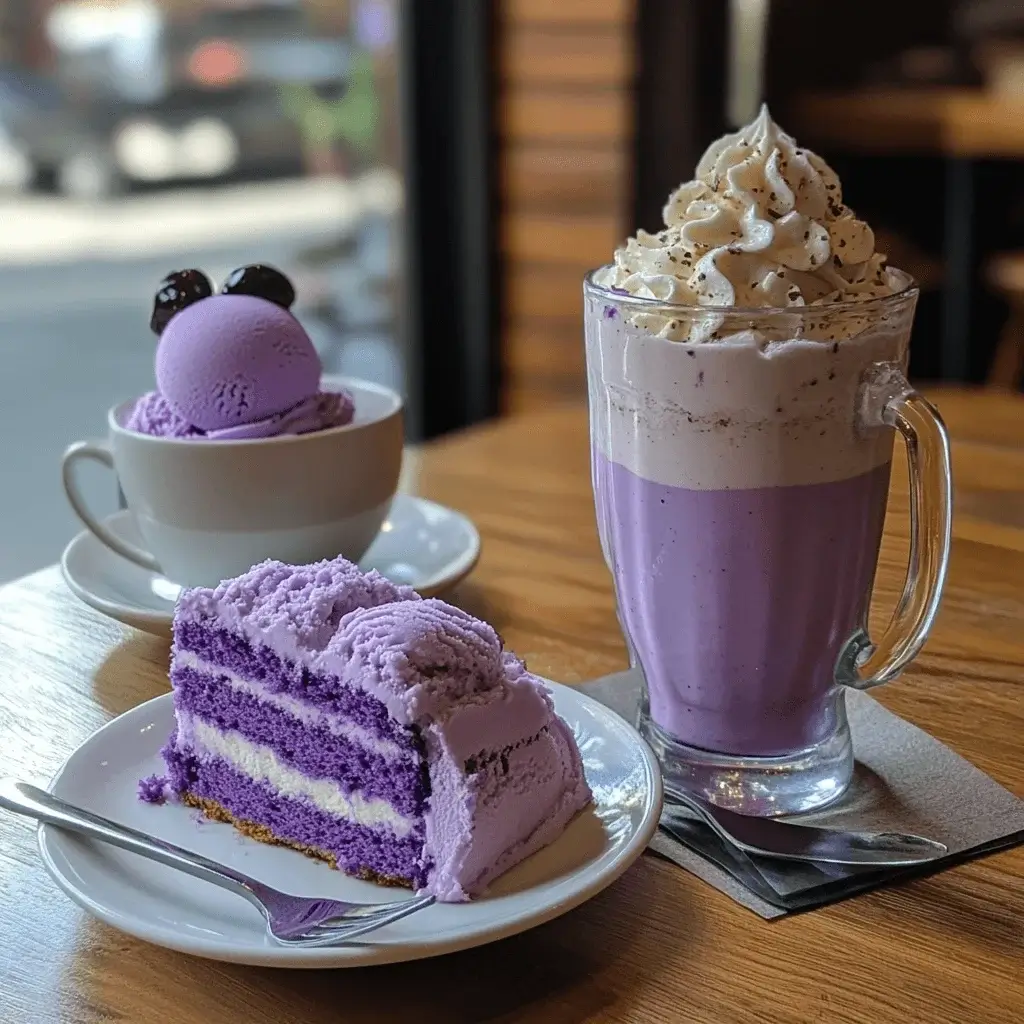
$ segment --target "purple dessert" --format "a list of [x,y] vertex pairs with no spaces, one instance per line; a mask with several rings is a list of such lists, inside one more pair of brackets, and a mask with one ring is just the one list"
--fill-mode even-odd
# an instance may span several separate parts
[[[172,791],[185,802],[259,840],[290,846],[360,878],[432,892],[441,900],[462,901],[560,834],[590,798],[578,749],[566,724],[555,715],[549,692],[503,645],[491,626],[440,600],[422,600],[413,592],[339,558],[299,567],[269,561],[216,588],[185,590],[175,611],[171,674],[178,728],[163,750]],[[144,800],[160,780],[148,780]]]
[[133,407],[125,424],[126,428],[141,433],[164,437],[187,438],[202,436],[202,432],[178,414],[159,392],[148,392],[138,399]]
[[165,776],[160,776],[153,774],[139,781],[137,791],[139,799],[145,802],[156,804],[164,804],[173,794],[169,779]]
[[172,438],[222,440],[250,440],[318,431],[351,423],[355,410],[350,393],[320,389],[321,360],[308,334],[289,309],[296,293],[285,275],[265,265],[253,265],[233,271],[218,295],[202,271],[191,269],[172,273],[159,285],[150,326],[160,337],[154,365],[158,390],[139,397],[123,425],[140,433]]

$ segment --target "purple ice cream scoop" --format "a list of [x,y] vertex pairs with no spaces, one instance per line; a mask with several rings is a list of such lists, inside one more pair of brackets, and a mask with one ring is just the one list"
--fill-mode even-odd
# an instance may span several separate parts
[[290,312],[271,301],[250,295],[216,295],[197,301],[173,315],[161,334],[156,356],[156,378],[159,391],[181,419],[207,433],[232,429],[281,414],[318,394],[321,362],[308,334]]
[[286,411],[261,420],[241,424],[234,427],[208,431],[205,436],[212,440],[251,440],[288,434],[301,434],[346,425],[354,419],[354,403],[351,395],[345,390],[332,391],[319,391]]
[[135,402],[123,424],[126,429],[153,436],[182,439],[235,440],[253,440],[289,434],[309,433],[349,424],[354,418],[354,403],[352,395],[340,389],[335,391],[320,391],[288,410],[265,419],[218,430],[203,431],[181,418],[160,393],[155,391],[146,393]]
[[124,425],[128,429],[141,433],[164,437],[185,438],[201,436],[202,432],[179,416],[160,393],[155,391],[146,393],[136,401]]

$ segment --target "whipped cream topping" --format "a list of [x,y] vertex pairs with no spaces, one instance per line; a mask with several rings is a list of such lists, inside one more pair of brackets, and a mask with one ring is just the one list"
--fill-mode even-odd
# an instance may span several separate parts
[[[699,161],[694,179],[679,186],[663,208],[666,228],[655,235],[641,230],[615,253],[614,263],[598,273],[595,283],[633,296],[689,306],[768,308],[817,306],[889,295],[905,287],[906,276],[887,268],[884,255],[876,253],[873,230],[843,203],[839,178],[822,158],[803,148],[777,126],[764,105],[754,123],[713,143]],[[718,325],[712,316],[698,323],[651,313],[636,313],[630,321],[671,340],[711,340]]]

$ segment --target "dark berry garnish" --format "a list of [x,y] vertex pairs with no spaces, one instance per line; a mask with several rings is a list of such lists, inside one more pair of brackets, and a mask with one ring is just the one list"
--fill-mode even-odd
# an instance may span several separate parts
[[204,273],[197,269],[187,269],[169,273],[159,285],[155,298],[150,324],[154,334],[161,335],[170,319],[178,312],[197,301],[212,295],[212,285]]
[[296,298],[294,288],[290,281],[282,272],[271,266],[260,264],[255,264],[238,268],[229,275],[220,291],[224,294],[241,295],[249,295],[263,298],[288,310]]

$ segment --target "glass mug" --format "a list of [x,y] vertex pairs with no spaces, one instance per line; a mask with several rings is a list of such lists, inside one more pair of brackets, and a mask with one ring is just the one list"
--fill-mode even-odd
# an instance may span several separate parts
[[[867,689],[894,678],[919,651],[934,620],[946,575],[951,535],[952,485],[948,438],[938,413],[903,376],[918,290],[907,276],[899,293],[878,299],[783,309],[685,307],[637,298],[595,285],[593,272],[584,283],[586,349],[594,494],[602,551],[614,578],[618,613],[633,665],[643,677],[638,726],[661,760],[668,795],[681,788],[742,813],[773,816],[818,808],[841,796],[853,776],[853,754],[843,688]],[[910,471],[910,550],[907,580],[891,622],[877,643],[868,638],[867,618],[887,501],[895,428],[905,437]],[[713,335],[706,343],[665,339],[658,331],[680,338]]]

